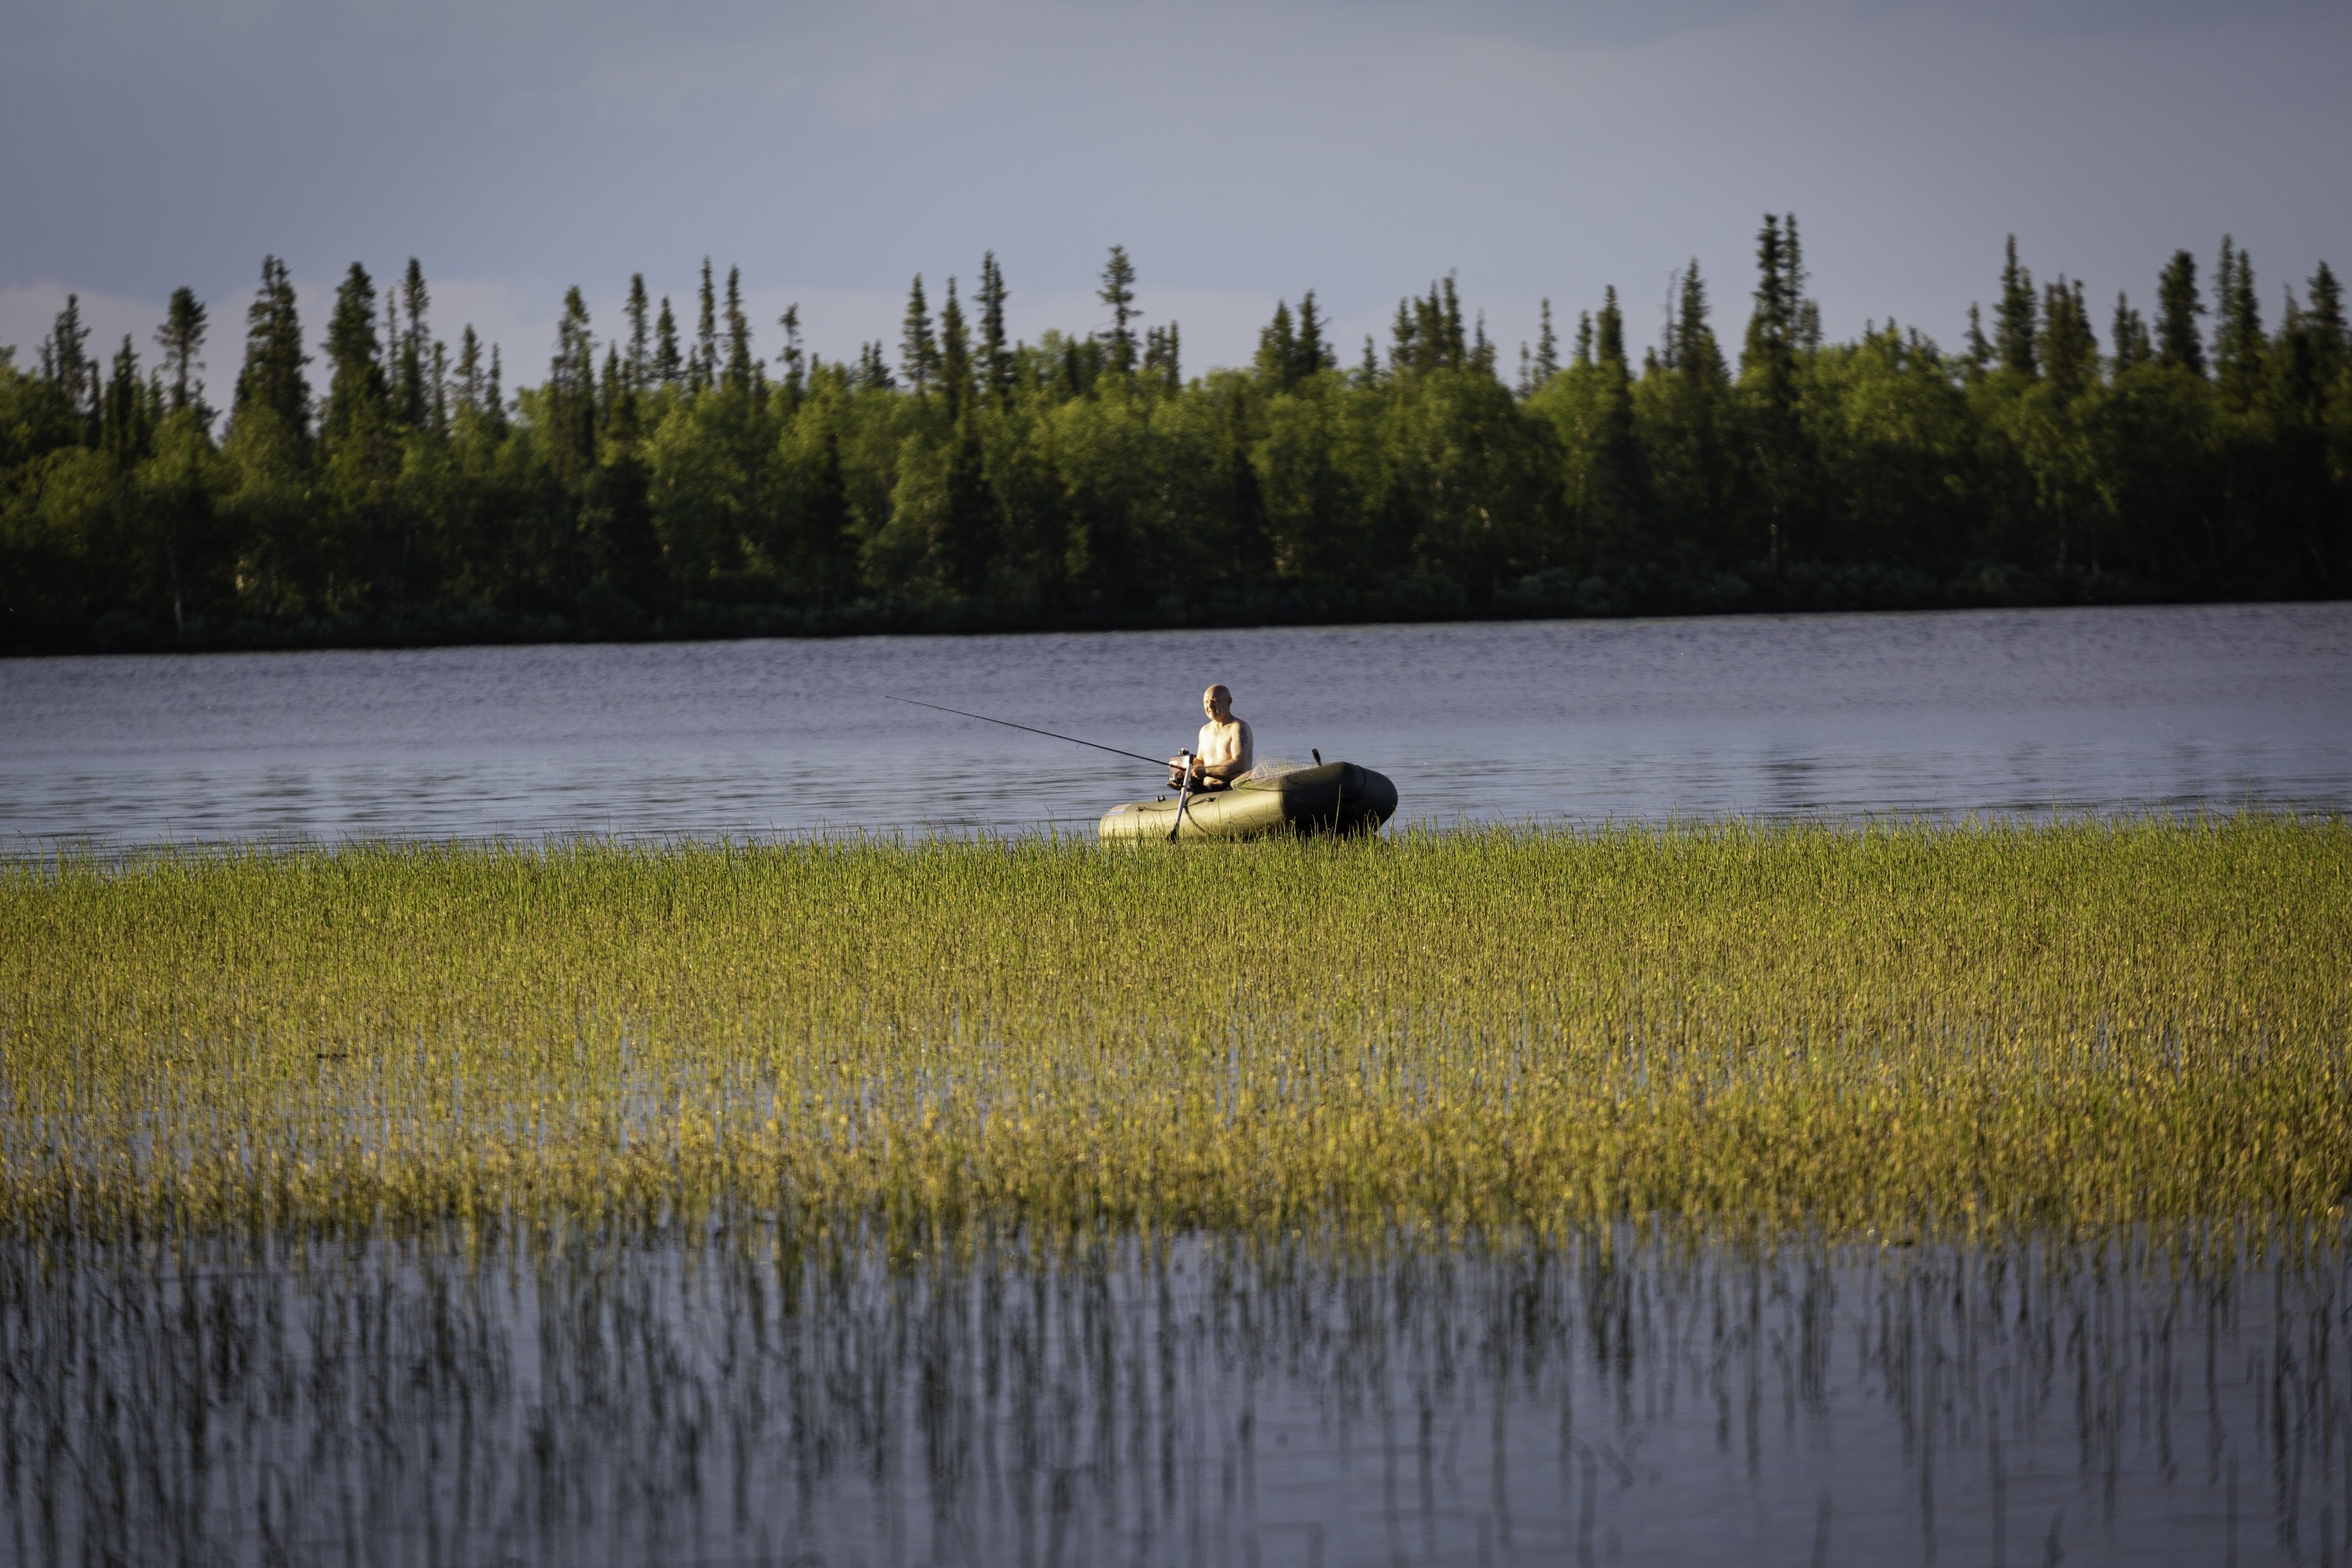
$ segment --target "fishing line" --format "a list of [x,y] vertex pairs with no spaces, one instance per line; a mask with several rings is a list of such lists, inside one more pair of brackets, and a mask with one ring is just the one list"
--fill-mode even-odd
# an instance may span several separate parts
[[1158,767],[1167,766],[1166,759],[1155,759],[1106,745],[1011,721],[923,701],[885,694],[885,700],[918,706],[1022,731],[1106,752]]

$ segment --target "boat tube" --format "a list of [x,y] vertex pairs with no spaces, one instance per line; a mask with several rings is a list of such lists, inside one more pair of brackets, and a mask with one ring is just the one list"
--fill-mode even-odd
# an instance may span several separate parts
[[1180,839],[1253,837],[1280,834],[1373,833],[1394,814],[1399,801],[1396,787],[1387,776],[1352,763],[1337,762],[1260,776],[1247,775],[1229,789],[1191,795],[1178,822],[1180,801],[1176,795],[1117,805],[1100,818],[1097,828],[1100,840],[1167,839],[1173,826]]

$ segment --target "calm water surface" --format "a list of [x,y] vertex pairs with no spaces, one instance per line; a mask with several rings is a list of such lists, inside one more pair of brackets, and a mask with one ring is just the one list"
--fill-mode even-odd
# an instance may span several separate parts
[[1159,786],[1153,772],[1115,758],[885,700],[897,694],[998,715],[1158,756],[1190,742],[1202,686],[1225,680],[1266,758],[1351,758],[1391,774],[1407,820],[1593,820],[1739,815],[1820,816],[2352,806],[2352,604],[1087,635],[47,659],[0,662],[0,839],[213,840],[260,836],[436,837],[576,833],[739,835],[1080,824]]
[[18,1562],[897,1565],[1800,1564],[2332,1564],[2352,1549],[2352,1361],[2342,1255],[2253,1255],[2223,1237],[1990,1247],[1672,1246],[1627,1229],[1560,1242],[1332,1256],[1299,1243],[1126,1242],[1041,1259],[1016,1244],[951,1262],[825,1256],[773,1233],[647,1248],[575,1238],[521,1254],[455,1246],[257,1254],[169,1247],[169,1261],[1,1247],[0,1555]]

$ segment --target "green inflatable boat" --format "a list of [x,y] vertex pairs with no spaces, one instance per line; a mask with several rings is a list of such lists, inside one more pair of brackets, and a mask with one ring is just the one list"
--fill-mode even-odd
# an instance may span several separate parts
[[1369,833],[1376,831],[1397,809],[1398,795],[1393,783],[1383,774],[1350,763],[1339,762],[1244,778],[1229,789],[1191,795],[1178,822],[1180,800],[1176,794],[1116,806],[1099,819],[1098,835],[1102,840],[1167,839],[1173,826],[1179,838],[1244,838],[1279,834]]

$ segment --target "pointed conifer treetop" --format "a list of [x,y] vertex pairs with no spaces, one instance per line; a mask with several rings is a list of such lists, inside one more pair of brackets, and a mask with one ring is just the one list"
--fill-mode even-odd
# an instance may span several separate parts
[[2046,287],[2036,347],[2039,364],[2063,396],[2077,395],[2095,381],[2098,372],[2098,348],[2081,282],[2061,276]]
[[2148,332],[2140,313],[2129,304],[2126,291],[2119,290],[2111,326],[2112,359],[2115,374],[2119,376],[2151,360],[2153,353]]
[[939,351],[920,273],[912,279],[906,312],[902,320],[900,366],[910,391],[922,397],[936,380],[940,366]]
[[649,385],[652,374],[651,342],[649,326],[650,300],[642,272],[632,274],[625,312],[629,325],[627,355],[625,370],[631,390],[642,391]]
[[142,379],[132,335],[124,333],[100,404],[100,446],[121,464],[131,463],[144,456],[150,448],[153,426],[153,410]]
[[2037,333],[2037,303],[2031,272],[2020,263],[2014,234],[2008,237],[2000,297],[1995,312],[1995,347],[2002,368],[2030,377],[2039,373],[2035,342]]
[[940,321],[940,375],[950,420],[955,419],[974,398],[969,332],[958,295],[958,280],[950,277]]
[[485,390],[479,339],[471,322],[467,322],[462,333],[457,368],[458,407],[463,414],[478,414],[482,409]]
[[209,424],[210,413],[201,403],[202,384],[194,373],[205,367],[198,358],[207,331],[207,310],[190,288],[184,286],[175,289],[169,300],[165,320],[154,335],[171,384],[169,408],[173,414],[190,407],[197,407],[204,421]]
[[1171,394],[1182,390],[1180,325],[1171,320],[1164,328],[1147,329],[1143,369],[1145,379],[1161,390]]
[[711,390],[718,383],[719,369],[717,300],[711,261],[708,255],[702,260],[698,295],[698,309],[695,348],[688,370],[687,384],[688,392],[698,393]]
[[751,330],[743,307],[739,267],[730,266],[726,290],[726,354],[724,384],[730,391],[746,396],[754,395],[762,384],[763,365],[753,358],[751,349]]
[[686,369],[675,313],[669,297],[664,296],[661,301],[656,328],[656,343],[652,369],[653,380],[663,386],[675,387],[682,383]]
[[2341,285],[2326,261],[2322,259],[2307,284],[2306,319],[2310,328],[2334,340],[2340,348],[2347,342],[2347,319]]
[[56,318],[49,337],[43,342],[41,352],[43,379],[54,387],[62,389],[78,407],[91,367],[87,347],[90,330],[82,322],[78,293],[69,293],[65,306]]
[[2259,395],[2266,341],[2262,323],[2251,256],[2235,247],[2232,236],[2224,236],[2214,287],[2216,324],[2213,336],[2212,361],[2216,380],[2232,407],[2250,408]]
[[1297,336],[1287,301],[1279,300],[1269,323],[1262,329],[1255,363],[1260,381],[1270,389],[1286,392],[1293,384],[1297,353]]
[[1010,397],[1014,388],[1014,359],[1008,342],[1005,318],[1007,292],[1003,276],[992,250],[984,254],[977,299],[980,309],[979,365],[981,377],[991,402],[999,404]]
[[338,289],[325,342],[331,376],[322,433],[331,439],[353,437],[384,414],[388,393],[376,323],[376,289],[363,265],[354,261]]
[[2156,347],[2158,362],[2202,376],[2206,368],[2201,331],[2195,319],[2205,312],[2198,286],[2196,259],[2186,248],[2177,250],[2159,276]]
[[796,301],[786,308],[777,321],[784,334],[784,344],[777,361],[782,370],[784,385],[793,406],[797,405],[806,388],[808,367],[807,355],[803,345],[799,307]]
[[1325,324],[1317,305],[1315,291],[1311,288],[1305,292],[1297,315],[1295,345],[1295,379],[1310,378],[1336,365],[1336,359],[1325,340]]
[[1136,269],[1121,245],[1111,246],[1097,298],[1112,311],[1112,327],[1107,342],[1111,368],[1131,374],[1137,363],[1137,339],[1130,323],[1140,314],[1134,309]]
[[1596,319],[1596,353],[1600,363],[1623,369],[1627,363],[1622,316],[1616,289],[1612,285],[1605,288],[1603,305]]
[[1781,389],[1774,395],[1790,395],[1800,331],[1801,272],[1778,215],[1766,213],[1757,243],[1758,280],[1741,361],[1742,380],[1757,379],[1769,387]]
[[1674,342],[1673,368],[1687,378],[1719,384],[1727,380],[1727,370],[1710,323],[1711,308],[1696,259],[1692,258],[1679,278],[1676,306],[1673,321]]
[[1547,297],[1541,300],[1540,326],[1530,372],[1530,390],[1537,390],[1550,381],[1559,372],[1559,343],[1550,300]]

